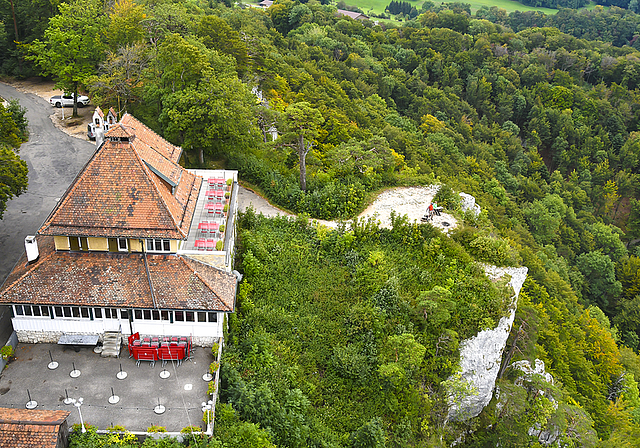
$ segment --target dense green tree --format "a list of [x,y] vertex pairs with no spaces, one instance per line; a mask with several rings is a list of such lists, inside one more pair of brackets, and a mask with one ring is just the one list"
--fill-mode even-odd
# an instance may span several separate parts
[[57,79],[56,86],[66,91],[74,93],[73,115],[77,117],[77,100],[79,89],[96,70],[98,65],[104,56],[105,45],[102,39],[102,33],[106,26],[106,17],[102,9],[102,4],[95,0],[75,0],[70,3],[61,3],[58,7],[60,13],[50,19],[48,28],[44,32],[43,40],[36,40],[27,46],[30,55],[29,59],[35,62],[41,69],[43,75],[49,75]]
[[[0,103],[0,220],[6,208],[8,200],[26,191],[28,184],[28,171],[27,164],[18,156],[18,149],[26,133],[26,120],[24,117],[24,109],[20,107],[16,101],[12,101],[8,110]],[[21,125],[19,127],[14,120],[15,116]]]
[[319,127],[324,121],[322,114],[309,103],[304,101],[290,104],[285,111],[286,117],[286,125],[289,132],[289,136],[283,136],[283,140],[289,137],[293,142],[292,144],[295,148],[299,158],[300,180],[300,187],[304,192],[307,187],[306,160],[307,155],[315,145],[315,140],[318,136]]

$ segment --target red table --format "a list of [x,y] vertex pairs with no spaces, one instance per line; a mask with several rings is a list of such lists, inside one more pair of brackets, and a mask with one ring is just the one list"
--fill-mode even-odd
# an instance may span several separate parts
[[224,186],[225,184],[225,179],[223,178],[209,178],[208,180],[208,184],[210,187],[215,186]]
[[209,198],[215,198],[221,200],[224,196],[225,191],[220,189],[212,190],[214,189],[210,190],[207,190],[206,192],[206,196]]
[[209,222],[203,221],[205,222],[200,222],[198,225],[198,230],[203,231],[201,232],[206,233],[208,231],[214,232],[218,230],[219,226],[219,224],[215,222]]
[[195,248],[200,250],[204,250],[206,247],[206,243],[205,239],[196,239],[195,242]]
[[215,249],[215,241],[212,239],[207,239],[206,242],[206,249],[210,251]]
[[205,208],[209,213],[213,213],[213,212],[217,213],[221,213],[224,207],[225,206],[221,203],[207,203],[206,205],[205,203]]

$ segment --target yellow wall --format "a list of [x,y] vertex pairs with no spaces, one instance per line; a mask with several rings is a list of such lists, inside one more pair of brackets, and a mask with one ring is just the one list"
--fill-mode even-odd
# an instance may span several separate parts
[[170,240],[170,249],[171,253],[176,253],[178,249],[178,240]]
[[54,241],[56,250],[70,250],[69,245],[68,238],[65,236],[54,236]]
[[139,239],[129,239],[129,248],[131,252],[142,252],[142,247],[141,240]]
[[106,238],[102,238],[88,237],[88,242],[89,250],[94,251],[108,251],[109,247],[108,246],[108,239]]

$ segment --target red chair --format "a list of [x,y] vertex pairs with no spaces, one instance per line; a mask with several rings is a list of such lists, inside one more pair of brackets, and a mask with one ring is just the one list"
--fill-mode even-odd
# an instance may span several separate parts
[[209,252],[210,251],[214,250],[215,246],[215,243],[213,239],[207,239],[206,242],[206,248]]

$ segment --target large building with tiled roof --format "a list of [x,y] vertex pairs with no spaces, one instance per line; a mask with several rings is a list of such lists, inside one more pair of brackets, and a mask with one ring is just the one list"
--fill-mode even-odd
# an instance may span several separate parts
[[120,331],[125,335],[134,334],[191,336],[195,342],[205,345],[222,336],[224,314],[234,311],[237,280],[231,269],[235,229],[237,173],[229,171],[189,171],[178,164],[183,150],[163,139],[133,117],[127,114],[104,134],[105,138],[40,228],[36,237],[27,239],[27,250],[0,289],[0,303],[11,305],[13,327],[21,342],[56,342],[64,334],[101,334],[108,331]]
[[0,446],[15,448],[66,448],[68,444],[68,426],[66,420],[70,413],[66,411],[29,410],[23,409],[0,408]]

